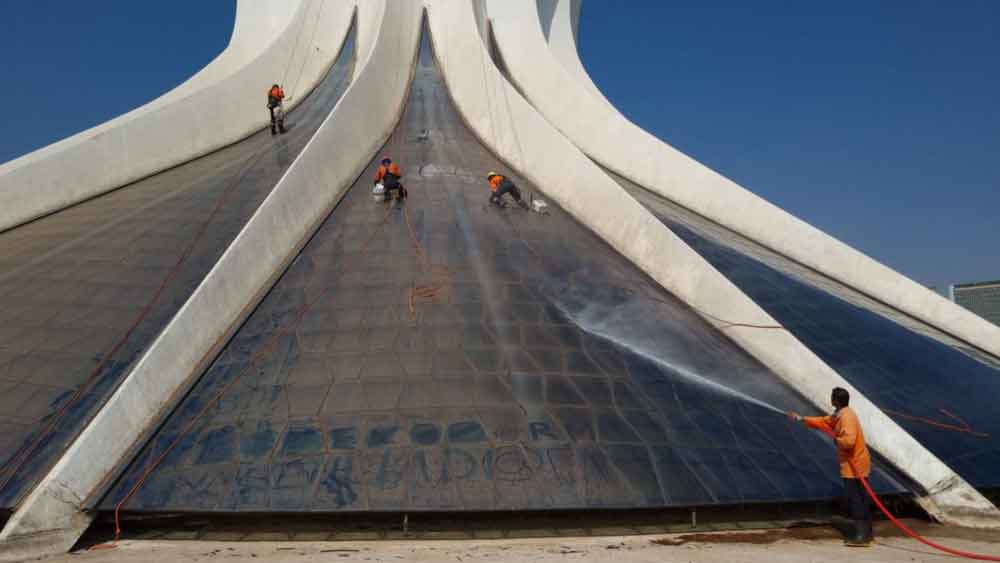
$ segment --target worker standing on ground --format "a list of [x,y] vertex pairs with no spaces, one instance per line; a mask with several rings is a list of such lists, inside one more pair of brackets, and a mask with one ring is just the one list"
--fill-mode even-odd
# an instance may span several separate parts
[[273,84],[267,94],[267,106],[270,112],[271,135],[276,135],[280,129],[281,134],[286,132],[284,125],[284,120],[283,101],[285,97],[283,89],[277,84]]
[[487,178],[491,190],[490,203],[498,206],[503,207],[503,203],[502,199],[504,195],[509,193],[511,197],[522,207],[526,209],[527,205],[522,199],[520,191],[514,183],[508,178],[492,171],[487,174]]
[[836,444],[840,466],[840,473],[843,479],[848,505],[849,516],[853,523],[853,527],[846,535],[845,544],[857,547],[870,545],[873,539],[872,520],[870,507],[864,486],[860,479],[867,479],[870,473],[870,456],[859,420],[855,412],[848,406],[850,398],[848,391],[839,387],[832,390],[831,401],[835,411],[833,415],[816,417],[803,417],[793,411],[788,414],[793,420],[803,422],[808,426],[822,431],[832,436]]
[[402,175],[400,168],[386,154],[383,158],[374,178],[374,182],[376,185],[381,182],[384,188],[384,200],[389,202],[394,191],[398,194],[398,199],[405,199],[407,196],[407,192],[404,186],[400,182]]

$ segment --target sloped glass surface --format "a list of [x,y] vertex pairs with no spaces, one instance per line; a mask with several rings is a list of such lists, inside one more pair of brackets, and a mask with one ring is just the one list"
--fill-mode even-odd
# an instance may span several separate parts
[[995,399],[1000,396],[1000,367],[995,358],[971,349],[947,335],[865,297],[839,283],[792,262],[705,219],[681,209],[619,178],[620,182],[689,245],[814,352],[930,450],[975,487],[994,488],[1000,486],[1000,414]]
[[[401,165],[410,199],[390,204],[372,201],[371,188],[376,158],[101,504],[107,510],[136,490],[123,507],[127,511],[398,511],[507,510],[673,506],[827,499],[842,492],[834,451],[829,442],[761,404],[806,411],[807,405],[773,375],[551,202],[549,215],[489,206],[485,172],[506,169],[464,126],[433,63],[425,32],[423,49],[401,123],[384,150]],[[879,470],[874,480],[882,491],[901,491],[901,487]],[[528,197],[540,196],[533,186],[511,174]]]

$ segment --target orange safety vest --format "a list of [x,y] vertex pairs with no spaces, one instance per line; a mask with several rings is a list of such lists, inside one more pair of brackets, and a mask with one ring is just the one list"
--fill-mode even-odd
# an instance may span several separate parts
[[505,177],[501,175],[493,175],[489,180],[491,191],[495,193],[498,189],[500,184],[504,181]]
[[384,165],[380,165],[376,173],[375,178],[375,182],[381,181],[387,173],[391,173],[397,177],[401,177],[402,175],[400,170],[396,163],[392,162],[387,169]]
[[808,426],[822,431],[833,437],[837,448],[841,477],[848,478],[869,477],[871,466],[869,450],[866,445],[865,437],[856,413],[847,406],[838,410],[836,414],[830,416],[816,417],[803,417],[804,422]]
[[284,96],[285,96],[283,90],[279,87],[272,87],[268,93],[268,98],[274,98],[278,100],[283,100]]

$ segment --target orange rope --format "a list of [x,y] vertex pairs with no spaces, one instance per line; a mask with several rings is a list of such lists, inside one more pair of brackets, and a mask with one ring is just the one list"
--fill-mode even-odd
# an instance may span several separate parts
[[883,412],[904,419],[923,423],[935,427],[947,430],[964,433],[979,437],[989,438],[990,434],[976,431],[965,421],[956,415],[945,409],[941,408],[939,410],[941,413],[959,422],[960,426],[952,424],[940,422],[929,418],[911,415],[888,409],[882,408]]
[[[763,325],[731,321],[717,317],[689,303],[684,303],[689,307],[699,314],[715,321],[722,325],[714,328],[723,329],[737,327],[776,330],[787,330],[784,326],[778,325]],[[655,296],[643,295],[637,295],[641,298],[669,305],[673,305],[663,299]],[[633,294],[637,294],[640,292],[633,287],[626,287],[623,290]],[[622,283],[628,284],[628,282],[622,281]]]
[[403,207],[405,221],[412,245],[424,271],[432,277],[432,284],[419,286],[414,281],[409,291],[409,311],[411,320],[416,320],[416,304],[421,300],[425,302],[434,300],[439,297],[441,291],[450,283],[453,273],[446,265],[432,263],[426,250],[416,235],[410,216],[407,205]]

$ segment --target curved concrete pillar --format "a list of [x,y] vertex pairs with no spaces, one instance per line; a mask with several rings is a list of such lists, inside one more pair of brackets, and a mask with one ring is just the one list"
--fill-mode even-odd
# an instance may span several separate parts
[[384,14],[385,8],[385,2],[372,2],[360,1],[358,5],[358,37],[357,42],[358,64],[355,69],[355,78],[360,75],[372,54],[379,31],[379,26]]
[[[435,53],[453,100],[472,131],[500,157],[667,290],[693,307],[711,324],[720,327],[719,319],[735,319],[753,325],[779,324],[668,229],[541,116],[496,69],[476,32],[475,15],[471,4],[446,0],[426,0]],[[876,407],[787,331],[732,327],[724,328],[727,335],[814,404],[826,407],[831,387],[847,387],[857,399],[852,402],[870,436],[871,445],[894,465],[926,489],[928,511],[943,520],[971,525],[990,525],[1000,521],[996,508]]]
[[[263,4],[238,0],[232,33],[229,43],[220,55],[191,78],[159,98],[133,111],[146,111],[154,109],[163,103],[171,101],[234,73],[268,49],[281,34],[282,30],[291,25],[302,25],[302,19],[295,19],[303,0],[294,0],[290,2],[277,4]],[[132,111],[97,127],[113,123],[122,118],[133,115]]]
[[[633,182],[853,288],[904,313],[929,324],[977,348],[1000,358],[1000,328],[990,323],[771,204],[728,179],[664,143],[632,123],[591,91],[589,77],[583,80],[579,72],[569,71],[560,63],[546,45],[534,0],[487,0],[497,43],[513,80],[545,118],[596,161]],[[568,6],[562,6],[563,20],[573,15]],[[552,47],[566,58],[566,47]]]
[[[181,309],[136,363],[133,369],[79,437],[15,512],[0,535],[0,560],[17,560],[68,551],[89,525],[92,515],[83,511],[89,497],[95,494],[127,464],[150,428],[156,425],[199,376],[203,367],[248,315],[394,130],[403,109],[417,53],[422,8],[418,3],[371,0],[383,4],[384,16],[378,24],[378,36],[392,39],[376,42],[368,63],[294,163]],[[348,29],[353,9],[338,28]]]
[[566,71],[576,79],[579,85],[587,89],[591,94],[617,112],[613,105],[606,98],[601,90],[593,81],[587,72],[579,55],[578,46],[579,18],[582,0],[538,0],[539,4],[552,13],[552,18],[548,25],[548,32],[546,36],[550,51]]
[[[191,79],[156,100],[122,116],[0,166],[0,232],[122,186],[226,146],[266,126],[268,116],[264,101],[267,86],[277,81],[288,80],[289,110],[316,85],[333,61],[347,14],[353,9],[354,0],[294,0],[278,3],[240,2],[234,34],[226,51]],[[258,32],[271,35],[254,37]]]

